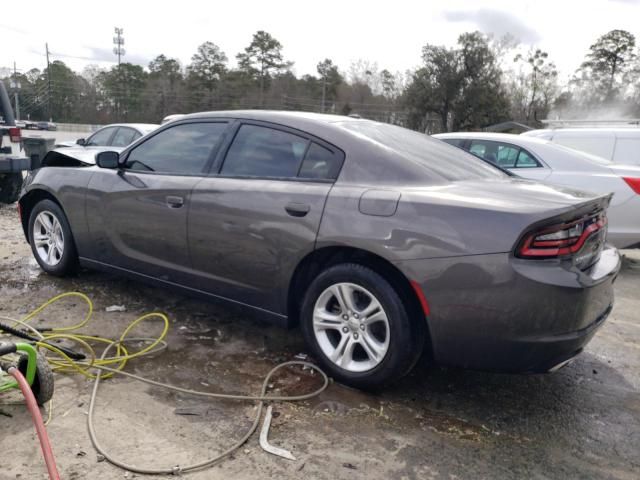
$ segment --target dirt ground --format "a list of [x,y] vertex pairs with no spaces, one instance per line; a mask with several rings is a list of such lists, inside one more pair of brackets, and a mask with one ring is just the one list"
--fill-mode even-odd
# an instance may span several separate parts
[[[393,479],[639,479],[640,470],[640,251],[628,251],[616,287],[616,305],[610,318],[578,360],[554,374],[525,376],[501,375],[434,367],[423,360],[411,375],[383,394],[369,395],[334,384],[316,399],[295,403],[276,402],[270,442],[290,450],[298,460],[288,461],[261,451],[256,435],[230,458],[209,469],[185,476],[192,479],[318,478]],[[236,393],[258,393],[263,376],[276,364],[304,351],[299,331],[284,331],[222,307],[89,270],[72,279],[56,279],[41,273],[22,235],[15,206],[0,206],[0,315],[20,317],[58,293],[81,290],[92,298],[96,307],[93,321],[85,331],[115,339],[134,318],[151,311],[163,311],[170,317],[169,349],[155,356],[130,362],[128,370],[151,378],[203,390]],[[120,377],[103,382],[97,408],[97,431],[103,445],[124,461],[150,467],[182,465],[215,455],[241,436],[250,423],[254,405],[244,402],[208,401],[166,391]],[[57,374],[52,420],[48,428],[63,479],[118,479],[139,477],[99,460],[89,440],[86,424],[91,383],[79,376]],[[0,479],[47,479],[30,418],[14,393],[0,396]],[[42,324],[60,326],[77,322],[84,313],[83,305],[75,300],[54,306],[39,316]],[[319,377],[297,368],[279,376],[273,387],[291,393],[309,391],[319,384]],[[150,323],[139,335],[157,335],[157,324]],[[105,312],[109,305],[125,305],[126,312]]]

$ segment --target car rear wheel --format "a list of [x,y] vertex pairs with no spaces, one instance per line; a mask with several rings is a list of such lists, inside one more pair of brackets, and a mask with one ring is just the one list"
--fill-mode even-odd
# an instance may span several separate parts
[[373,270],[359,264],[340,264],[325,270],[313,281],[306,292],[301,311],[301,325],[304,337],[314,356],[325,370],[337,380],[348,385],[367,390],[380,388],[402,377],[411,369],[423,346],[414,341],[420,334],[419,328],[410,318],[399,294],[386,279]]
[[36,204],[32,210],[29,219],[29,239],[33,254],[41,268],[48,273],[57,276],[65,276],[76,272],[78,264],[78,257],[75,245],[69,225],[65,215],[60,206],[51,200],[45,199]]

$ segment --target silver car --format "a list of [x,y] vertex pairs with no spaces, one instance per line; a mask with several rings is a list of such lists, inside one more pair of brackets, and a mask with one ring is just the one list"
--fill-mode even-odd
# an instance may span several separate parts
[[55,147],[95,148],[109,146],[124,148],[138,139],[156,129],[160,125],[154,124],[126,123],[120,124],[111,124],[103,127],[97,130],[87,138],[80,138],[75,141],[64,141],[56,143]]
[[111,271],[199,296],[224,300],[287,326],[299,325],[312,355],[337,380],[361,388],[379,388],[407,374],[424,350],[437,363],[510,372],[546,372],[560,367],[581,351],[612,310],[614,280],[621,264],[616,250],[606,244],[606,211],[611,197],[555,187],[513,177],[462,150],[399,127],[349,117],[289,112],[237,111],[190,114],[165,125],[118,153],[106,151],[71,162],[58,153],[27,177],[19,205],[25,234],[42,269],[53,275],[73,274],[79,265]]

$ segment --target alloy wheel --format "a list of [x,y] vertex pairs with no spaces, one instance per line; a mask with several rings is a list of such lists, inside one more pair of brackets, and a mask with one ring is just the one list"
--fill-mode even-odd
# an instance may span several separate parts
[[381,303],[370,291],[356,284],[343,282],[334,284],[324,290],[315,303],[313,314],[313,330],[319,346],[328,359],[341,368],[350,372],[364,372],[375,368],[385,357],[389,349],[390,331],[388,318]]
[[36,251],[40,260],[51,267],[55,266],[61,261],[64,250],[64,236],[61,225],[57,217],[49,211],[45,210],[37,215],[33,225],[33,239]]

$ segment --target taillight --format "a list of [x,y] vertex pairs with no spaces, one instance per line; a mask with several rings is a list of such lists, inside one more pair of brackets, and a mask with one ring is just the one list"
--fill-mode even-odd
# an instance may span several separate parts
[[624,177],[623,178],[624,180],[629,186],[636,194],[640,194],[640,178]]
[[14,143],[19,143],[21,140],[21,132],[20,128],[16,127],[10,127],[9,130],[10,141]]
[[605,228],[607,221],[606,215],[602,213],[594,216],[589,216],[572,222],[545,227],[530,233],[525,236],[517,250],[517,256],[527,258],[547,258],[573,254],[581,249],[587,239],[593,234]]

